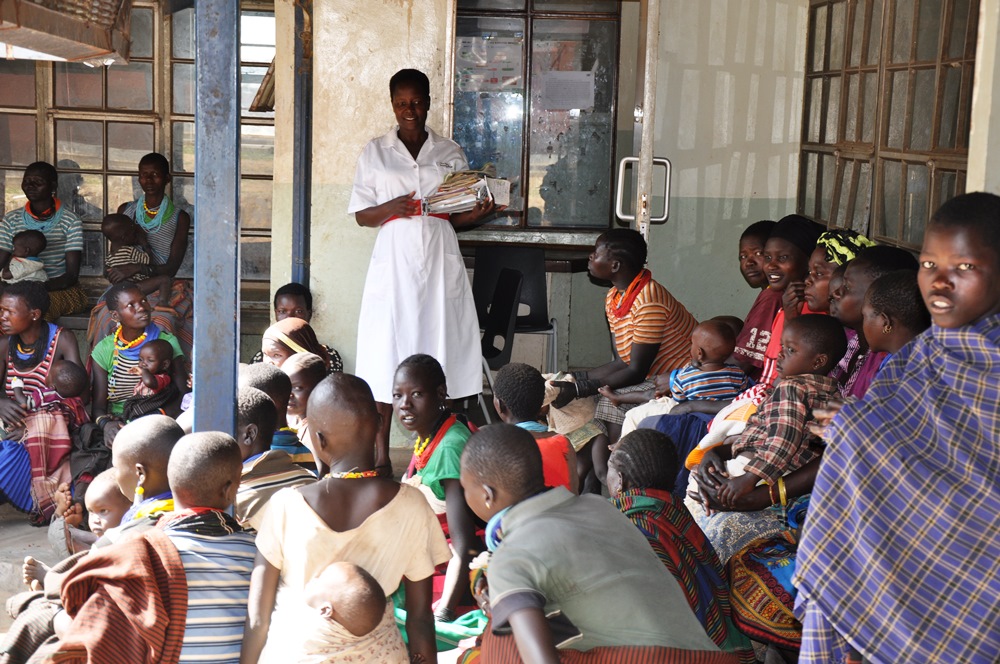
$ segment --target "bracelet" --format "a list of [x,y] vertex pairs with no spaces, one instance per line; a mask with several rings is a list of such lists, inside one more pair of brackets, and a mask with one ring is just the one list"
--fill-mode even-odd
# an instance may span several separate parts
[[774,490],[776,487],[776,483],[772,483],[768,485],[768,492],[772,507],[773,506],[778,504],[778,500],[774,494]]
[[103,415],[98,417],[95,421],[95,425],[102,430],[103,430],[108,422],[111,418],[107,415]]
[[784,481],[784,477],[780,477],[777,482],[779,494],[782,507],[785,507],[787,504],[787,496],[786,489]]

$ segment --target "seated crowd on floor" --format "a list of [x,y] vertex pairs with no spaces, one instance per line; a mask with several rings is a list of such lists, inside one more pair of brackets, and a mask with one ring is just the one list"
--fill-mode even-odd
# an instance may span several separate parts
[[[15,623],[0,645],[0,662],[433,662],[446,650],[459,662],[992,662],[1000,660],[1000,535],[995,514],[1000,510],[1000,196],[968,193],[946,202],[929,221],[919,257],[844,229],[825,229],[798,215],[751,224],[739,239],[739,269],[756,298],[748,312],[725,311],[700,322],[647,269],[647,244],[638,232],[615,227],[598,237],[587,268],[593,281],[609,285],[604,309],[614,341],[614,360],[598,367],[549,375],[520,362],[496,371],[492,406],[502,422],[478,428],[452,405],[448,354],[430,349],[401,358],[376,381],[391,390],[391,411],[363,378],[347,374],[337,350],[320,342],[310,324],[314,301],[308,287],[293,283],[276,289],[272,324],[251,363],[240,365],[235,431],[191,432],[191,286],[177,277],[192,220],[165,195],[171,169],[163,156],[150,153],[139,162],[140,196],[104,219],[109,287],[90,316],[86,364],[74,335],[57,321],[87,305],[79,282],[81,222],[54,197],[57,172],[43,161],[29,166],[22,182],[28,203],[0,222],[0,321],[5,397],[0,399],[0,497],[47,529],[55,554],[24,561],[26,591],[7,604]],[[413,457],[398,483],[386,455],[387,416],[412,436]]]

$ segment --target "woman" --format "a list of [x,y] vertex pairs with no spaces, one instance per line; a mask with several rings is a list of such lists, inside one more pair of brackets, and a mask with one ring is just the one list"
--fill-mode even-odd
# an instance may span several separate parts
[[[133,219],[146,235],[151,250],[150,265],[135,264],[119,266],[108,271],[109,280],[114,284],[126,280],[145,268],[152,267],[153,275],[175,277],[187,250],[191,219],[188,213],[176,207],[164,191],[171,180],[169,162],[162,154],[150,153],[141,158],[138,168],[138,181],[143,193],[137,200],[120,205],[117,212]],[[161,329],[177,336],[185,355],[190,356],[193,339],[193,297],[188,281],[175,280],[168,298],[159,292],[150,295],[152,318]],[[92,347],[115,330],[115,323],[102,300],[93,310],[88,331],[88,340]]]
[[[293,281],[278,288],[275,292],[273,302],[274,322],[279,322],[287,318],[299,318],[310,324],[313,314],[313,299],[311,291],[307,286]],[[343,363],[339,352],[327,344],[320,344],[326,351],[330,358],[330,373],[343,371]],[[263,351],[258,351],[250,361],[250,364],[258,363],[263,361]]]
[[320,357],[326,366],[327,374],[342,371],[342,364],[338,355],[334,364],[325,346],[319,343],[313,329],[305,320],[295,317],[289,317],[278,321],[264,332],[261,345],[262,361],[276,366],[280,368],[288,358],[297,353],[311,353]]
[[[132,371],[138,364],[140,350],[147,343],[158,338],[167,341],[173,349],[172,367],[173,382],[180,396],[187,391],[187,372],[183,354],[177,339],[171,334],[160,329],[151,319],[151,306],[140,289],[131,282],[120,282],[107,291],[104,299],[113,321],[119,325],[116,331],[108,335],[95,346],[91,355],[93,363],[93,416],[98,427],[102,429],[108,446],[125,423],[123,416],[125,402],[131,397],[141,377]],[[180,411],[180,399],[176,398],[164,406],[167,415],[176,416]]]
[[0,448],[0,501],[6,500],[21,511],[32,511],[33,521],[41,525],[48,521],[54,509],[53,495],[60,483],[70,481],[69,456],[72,446],[66,415],[60,409],[45,409],[28,413],[13,398],[12,380],[16,377],[23,381],[25,391],[45,388],[49,370],[55,361],[66,360],[82,366],[75,336],[44,320],[49,304],[49,294],[41,282],[21,282],[6,286],[0,302],[0,328],[5,336],[0,339],[0,354],[5,360],[2,368],[5,396],[0,398],[0,416],[7,431]]
[[454,229],[474,224],[495,210],[492,201],[479,203],[472,211],[449,215],[423,215],[420,200],[432,195],[448,173],[469,168],[460,146],[425,127],[430,102],[429,81],[425,74],[413,69],[402,69],[389,82],[391,105],[399,126],[368,143],[359,158],[349,208],[360,226],[379,229],[367,276],[358,326],[357,373],[370,384],[384,421],[378,437],[376,462],[384,472],[391,471],[388,450],[392,378],[399,361],[415,353],[432,354],[444,367],[449,380],[448,393],[462,397],[480,393],[482,384],[479,325],[473,298]]
[[732,625],[729,586],[726,572],[709,541],[693,519],[680,498],[672,494],[678,470],[678,460],[672,441],[666,436],[648,428],[629,433],[621,439],[608,461],[608,486],[612,504],[628,517],[647,539],[656,554],[679,583],[691,608],[712,640],[723,650],[738,653],[741,662],[753,664],[756,660],[749,641]]
[[48,280],[44,283],[49,292],[50,305],[45,315],[47,321],[56,321],[60,316],[83,311],[87,306],[87,296],[78,283],[83,245],[82,222],[73,212],[63,206],[61,202],[55,195],[58,185],[58,175],[55,167],[46,162],[34,162],[26,168],[22,181],[22,189],[27,199],[24,208],[6,213],[0,228],[0,267],[6,267],[10,260],[13,248],[12,241],[14,235],[25,230],[38,230],[46,236],[46,247],[39,257],[44,265]]

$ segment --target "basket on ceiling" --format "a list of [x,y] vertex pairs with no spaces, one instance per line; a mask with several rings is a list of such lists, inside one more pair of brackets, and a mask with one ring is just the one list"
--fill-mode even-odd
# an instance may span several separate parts
[[[50,59],[86,62],[90,64],[128,63],[130,43],[131,0],[0,0],[0,42],[39,54],[37,59]],[[15,57],[23,55],[19,51]]]

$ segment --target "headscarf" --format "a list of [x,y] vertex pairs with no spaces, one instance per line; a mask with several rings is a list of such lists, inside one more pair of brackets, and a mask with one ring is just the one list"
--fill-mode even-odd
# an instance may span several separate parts
[[855,231],[849,229],[835,228],[823,233],[816,242],[816,246],[823,246],[826,252],[826,260],[837,265],[842,265],[854,259],[859,252],[865,248],[875,246],[875,242],[860,234]]
[[273,340],[281,343],[296,353],[312,353],[320,357],[329,370],[330,365],[330,357],[326,350],[319,342],[312,327],[304,320],[293,317],[289,317],[270,326],[264,333],[263,338]]
[[786,240],[802,251],[807,258],[814,250],[817,240],[824,229],[814,222],[800,215],[792,214],[784,217],[775,225],[768,239],[777,238]]

